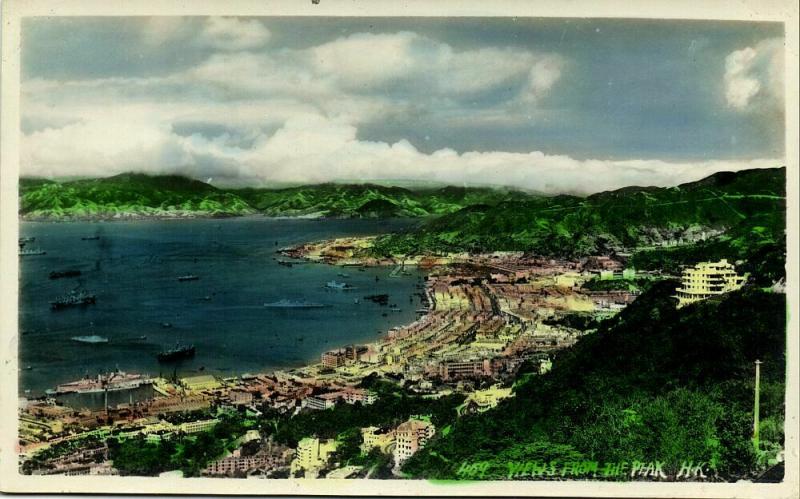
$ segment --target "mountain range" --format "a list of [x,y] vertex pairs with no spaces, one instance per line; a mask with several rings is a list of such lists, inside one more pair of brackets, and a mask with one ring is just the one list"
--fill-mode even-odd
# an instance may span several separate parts
[[568,195],[547,196],[509,189],[450,187],[412,189],[368,184],[323,184],[278,189],[264,188],[224,189],[181,176],[152,176],[128,173],[106,178],[63,181],[24,178],[20,180],[20,214],[23,219],[58,220],[160,217],[235,216],[255,214],[277,217],[418,217],[421,222],[407,231],[378,237],[371,251],[381,255],[441,254],[462,252],[518,251],[569,258],[595,254],[627,254],[636,268],[671,271],[688,262],[712,258],[731,258],[749,262],[757,274],[775,278],[783,274],[786,218],[786,172],[784,167],[717,173],[698,181],[671,187],[628,187],[584,197]]

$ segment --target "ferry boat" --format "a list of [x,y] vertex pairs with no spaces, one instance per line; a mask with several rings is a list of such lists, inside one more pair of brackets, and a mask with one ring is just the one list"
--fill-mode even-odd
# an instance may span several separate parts
[[57,298],[56,300],[50,302],[51,308],[53,310],[58,310],[63,308],[79,306],[84,306],[96,303],[96,296],[83,290],[72,290],[67,294]]
[[94,393],[108,391],[115,391],[135,389],[153,382],[149,376],[142,374],[126,373],[117,369],[116,371],[104,374],[99,374],[95,377],[85,377],[79,380],[58,385],[55,389],[46,390],[47,395],[53,395],[75,393]]

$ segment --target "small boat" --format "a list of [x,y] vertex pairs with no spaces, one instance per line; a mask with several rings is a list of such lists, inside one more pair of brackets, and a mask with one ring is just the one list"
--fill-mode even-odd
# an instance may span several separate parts
[[185,275],[179,276],[178,275],[177,280],[181,282],[199,280],[199,276],[192,274],[187,274]]
[[79,336],[71,337],[71,340],[76,342],[92,344],[97,344],[108,343],[110,339],[97,335],[91,335],[87,336]]
[[264,304],[264,307],[273,308],[327,308],[333,305],[313,302],[309,302],[304,300],[291,300],[283,299],[278,301]]
[[162,328],[171,328],[172,326],[172,324],[168,322],[162,322],[161,325]]
[[338,282],[338,281],[333,280],[326,283],[325,287],[330,289],[341,290],[345,290],[354,289],[354,287],[347,283]]
[[21,248],[19,251],[19,256],[30,256],[45,255],[46,253],[47,252],[38,248]]
[[348,278],[350,277],[349,274],[345,273],[338,273],[337,275],[340,277],[344,278]]

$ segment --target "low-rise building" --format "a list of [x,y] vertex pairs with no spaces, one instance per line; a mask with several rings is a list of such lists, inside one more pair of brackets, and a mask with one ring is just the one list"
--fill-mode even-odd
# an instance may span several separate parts
[[377,448],[384,453],[389,453],[390,448],[395,441],[395,429],[384,429],[373,426],[362,428],[361,431],[363,441],[361,447],[361,451],[366,454],[370,452],[373,448]]
[[182,385],[188,390],[196,392],[199,391],[220,389],[221,383],[212,375],[201,375],[199,376],[195,376],[183,378],[181,380]]
[[495,385],[487,389],[478,390],[469,394],[463,404],[457,408],[458,414],[461,415],[472,413],[482,413],[497,406],[500,401],[513,396],[512,388],[503,388],[498,385]]
[[291,463],[290,470],[292,475],[300,471],[305,471],[307,477],[309,473],[314,475],[327,464],[331,454],[336,450],[336,441],[331,439],[327,440],[321,440],[317,438],[308,437],[299,441],[295,453],[295,457]]

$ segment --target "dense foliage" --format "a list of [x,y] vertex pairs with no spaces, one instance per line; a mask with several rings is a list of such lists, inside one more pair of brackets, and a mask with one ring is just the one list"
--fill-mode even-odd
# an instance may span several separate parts
[[235,448],[237,439],[242,436],[250,425],[254,425],[255,421],[249,421],[238,414],[227,414],[220,417],[220,421],[212,430],[193,434],[181,434],[154,442],[147,442],[143,435],[120,441],[111,437],[108,441],[109,457],[113,462],[115,468],[125,475],[142,475],[149,476],[172,470],[181,470],[185,476],[197,476],[209,463]]
[[707,464],[707,472],[720,479],[746,477],[759,467],[759,456],[751,446],[754,360],[762,360],[761,450],[773,452],[782,445],[783,400],[785,361],[785,296],[751,288],[731,294],[720,300],[710,300],[676,310],[672,297],[676,282],[659,282],[616,317],[600,323],[597,333],[582,338],[575,346],[558,354],[551,373],[527,378],[516,386],[516,396],[484,414],[458,419],[447,436],[438,438],[405,464],[404,470],[414,476],[432,478],[464,478],[459,472],[468,463],[483,463],[486,477],[508,477],[510,463],[533,460],[587,460],[606,462],[661,460],[665,463],[665,472],[675,474],[684,460]]

